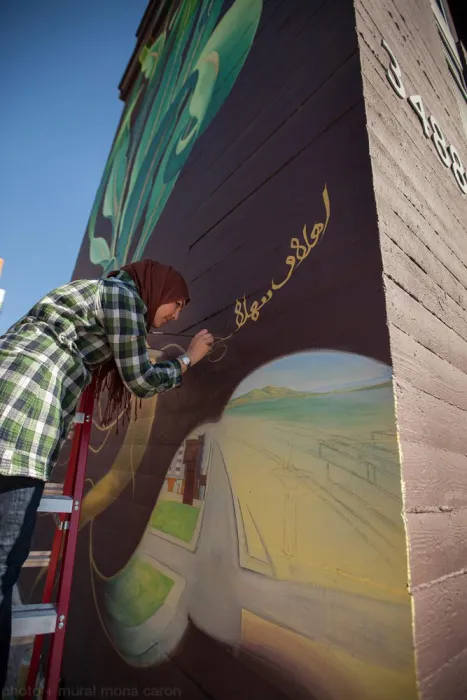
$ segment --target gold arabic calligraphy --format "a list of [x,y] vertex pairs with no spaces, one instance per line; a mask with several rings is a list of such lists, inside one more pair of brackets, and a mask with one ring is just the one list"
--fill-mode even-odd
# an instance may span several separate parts
[[285,286],[294,272],[307,257],[323,236],[328,224],[330,216],[330,201],[327,186],[325,186],[322,195],[326,213],[326,218],[324,223],[316,223],[309,234],[305,223],[302,232],[303,243],[296,237],[292,237],[290,244],[290,248],[296,253],[287,257],[285,263],[289,268],[287,275],[281,282],[277,283],[272,279],[271,286],[266,295],[261,298],[260,302],[254,301],[251,305],[249,310],[247,310],[246,299],[245,295],[241,300],[236,300],[235,309],[236,323],[237,327],[236,332],[242,328],[248,320],[257,321],[260,314],[260,310],[273,298],[273,293]]

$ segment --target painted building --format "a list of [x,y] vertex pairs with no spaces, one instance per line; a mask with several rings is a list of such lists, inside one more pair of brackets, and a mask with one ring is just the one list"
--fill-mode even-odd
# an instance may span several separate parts
[[[207,478],[206,472],[203,469],[203,463],[206,468],[206,461],[203,454],[205,437],[202,433],[195,438],[190,440],[184,440],[171,463],[167,472],[164,485],[164,490],[168,493],[179,494],[184,496],[184,501],[192,499],[203,500]],[[187,494],[184,493],[188,482]]]
[[167,472],[165,480],[165,487],[168,492],[183,494],[184,481],[185,477],[185,469],[184,456],[186,444],[185,440],[177,451],[177,452]]
[[[95,276],[135,259],[151,257],[177,266],[189,281],[192,300],[177,329],[192,333],[206,325],[225,341],[207,360],[185,375],[182,389],[145,401],[141,418],[117,434],[95,423],[64,664],[64,682],[69,691],[97,687],[115,695],[166,696],[194,699],[453,700],[467,695],[466,461],[467,359],[467,223],[465,54],[445,2],[425,0],[286,0],[152,0],[138,29],[136,47],[120,85],[124,108],[80,250],[74,278]],[[166,483],[183,471],[198,474],[203,497],[168,499]],[[187,449],[199,434],[205,435],[202,467]],[[168,352],[160,339],[151,338],[153,353]]]

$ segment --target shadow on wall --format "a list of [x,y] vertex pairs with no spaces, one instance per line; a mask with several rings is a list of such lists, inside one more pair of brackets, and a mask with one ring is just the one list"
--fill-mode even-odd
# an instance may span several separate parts
[[[206,679],[211,674],[222,671],[223,693],[219,686],[216,690],[216,697],[225,698],[245,698],[275,700],[290,698],[297,700],[331,700],[331,696],[321,688],[316,688],[316,694],[305,688],[296,675],[292,666],[285,670],[283,660],[280,665],[266,661],[259,650],[238,650],[215,640],[197,627],[193,620],[189,619],[188,627],[178,649],[171,658],[181,671],[191,679],[201,691]],[[340,696],[349,700],[354,697],[352,693]],[[203,686],[196,681],[203,678]]]
[[[320,687],[315,694],[304,688],[294,674],[293,667],[287,673],[279,667],[265,661],[260,654],[253,651],[238,651],[228,645],[222,644],[200,630],[190,619],[187,628],[179,647],[169,660],[158,667],[158,671],[163,678],[165,667],[175,667],[188,683],[189,690],[165,687],[165,696],[180,697],[190,700],[215,699],[230,700],[290,700],[331,700],[331,695]],[[86,680],[83,685],[82,671],[78,671],[79,682],[70,683],[62,677],[61,692],[62,697],[78,697],[83,694],[83,687],[95,693],[94,697],[101,697],[104,692],[109,692],[110,683],[103,689]],[[134,692],[134,697],[145,697],[145,691],[156,690],[153,676],[146,687],[138,681],[138,689],[128,687],[128,693]],[[348,687],[348,691],[336,697],[340,700],[358,700]],[[118,693],[120,686],[114,685],[115,696],[123,697],[122,692]],[[159,685],[157,689],[162,695],[164,689]],[[329,667],[325,667],[324,671],[329,672]]]

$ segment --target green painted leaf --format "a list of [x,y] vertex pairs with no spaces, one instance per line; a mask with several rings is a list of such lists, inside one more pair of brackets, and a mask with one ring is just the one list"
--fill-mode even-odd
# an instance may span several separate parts
[[119,238],[117,250],[117,256],[120,261],[128,249],[132,233],[136,230],[146,209],[147,202],[153,188],[153,183],[159,172],[161,161],[166,155],[169,144],[174,132],[177,128],[179,117],[187,103],[196,81],[196,76],[192,76],[190,81],[185,84],[176,99],[171,104],[153,138],[148,145],[148,150],[133,185],[130,189],[122,216],[121,228],[122,234]]
[[166,35],[163,31],[151,46],[144,46],[140,54],[139,59],[141,66],[141,71],[148,80],[152,79],[155,73],[162,54],[164,49],[165,39]]
[[[104,208],[104,216],[109,216],[108,204],[106,204],[107,191],[110,187],[114,187],[114,183],[108,183],[112,178],[112,174],[115,168],[115,159],[117,155],[121,150],[121,144],[123,133],[128,136],[131,114],[136,104],[141,89],[141,76],[139,76],[131,97],[130,101],[125,111],[124,116],[112,148],[105,166],[103,175],[93,204],[87,229],[87,234],[90,241],[90,248],[94,239],[97,220],[101,206]],[[112,238],[117,237],[115,228],[112,233]],[[128,149],[127,144],[123,148]]]
[[[263,4],[262,0],[237,0],[232,6],[219,23],[209,40],[206,44],[195,68],[200,70],[203,62],[217,60],[219,65],[219,72],[215,87],[208,106],[204,111],[203,123],[200,128],[199,136],[206,129],[230,93],[247,58],[252,45],[259,24]],[[200,92],[195,94],[192,101],[193,112],[196,113],[200,109],[196,102],[203,99],[202,90],[200,86]]]
[[98,264],[102,265],[108,262],[111,257],[110,249],[106,240],[100,236],[96,238],[92,238],[90,242],[90,258],[92,263],[98,265]]
[[114,226],[118,219],[121,207],[127,167],[127,154],[130,138],[129,129],[126,127],[125,132],[121,137],[113,160],[112,169],[108,181],[103,204],[103,215],[108,218],[112,219]]

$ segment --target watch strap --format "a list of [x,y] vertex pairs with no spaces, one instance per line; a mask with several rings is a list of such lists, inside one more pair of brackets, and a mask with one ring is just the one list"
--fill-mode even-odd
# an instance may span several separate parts
[[181,363],[187,367],[189,367],[191,364],[191,360],[187,354],[183,354],[178,358]]

